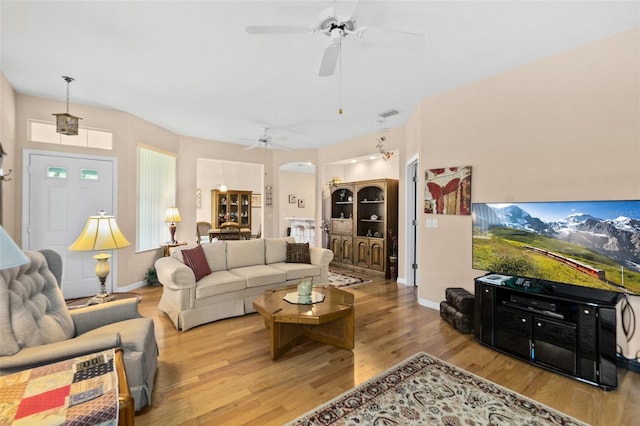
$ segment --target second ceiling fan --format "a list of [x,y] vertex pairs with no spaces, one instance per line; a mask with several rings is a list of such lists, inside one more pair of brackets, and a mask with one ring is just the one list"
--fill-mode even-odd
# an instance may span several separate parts
[[244,148],[244,150],[251,150],[257,148],[269,149],[278,150],[285,150],[287,151],[291,149],[284,145],[274,142],[272,136],[268,135],[269,127],[264,127],[264,131],[263,135],[256,140],[244,138],[240,139],[255,142],[253,145]]

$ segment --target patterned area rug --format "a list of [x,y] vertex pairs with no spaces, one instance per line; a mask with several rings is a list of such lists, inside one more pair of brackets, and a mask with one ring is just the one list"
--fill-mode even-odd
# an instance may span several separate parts
[[329,281],[329,285],[340,288],[348,287],[352,287],[371,282],[371,280],[367,280],[361,277],[354,276],[336,272],[330,270],[328,275]]
[[411,357],[365,383],[294,420],[289,425],[477,425],[586,425],[580,421],[493,383],[453,366],[422,352]]

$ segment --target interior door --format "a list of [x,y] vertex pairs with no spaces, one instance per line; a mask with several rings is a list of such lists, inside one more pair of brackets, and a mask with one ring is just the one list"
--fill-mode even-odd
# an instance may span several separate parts
[[418,189],[418,161],[417,159],[409,164],[407,170],[407,205],[406,209],[407,219],[407,263],[406,267],[407,281],[407,285],[416,287],[418,284],[418,262],[417,253],[418,235],[417,231],[418,227],[418,211],[417,207],[418,203],[417,199]]
[[[26,235],[26,248],[30,250],[53,249],[61,255],[63,262],[62,290],[65,299],[88,296],[98,292],[99,282],[95,274],[96,261],[92,257],[96,252],[72,252],[67,249],[82,232],[89,216],[95,215],[102,209],[108,214],[113,214],[115,206],[114,183],[115,160],[110,158],[76,156],[66,153],[47,153],[29,152],[27,174],[25,184],[28,192],[25,196],[28,200]],[[112,279],[116,271],[116,261],[115,252],[111,252],[114,257],[110,259],[112,272],[107,279],[107,290],[113,290]]]

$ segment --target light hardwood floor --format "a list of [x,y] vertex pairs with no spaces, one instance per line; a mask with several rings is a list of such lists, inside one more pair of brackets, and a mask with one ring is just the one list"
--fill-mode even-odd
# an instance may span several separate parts
[[136,425],[243,425],[281,425],[369,379],[417,352],[424,351],[441,359],[584,421],[596,425],[636,425],[640,414],[640,374],[619,368],[618,390],[609,392],[527,364],[476,343],[472,335],[463,335],[441,320],[438,311],[420,306],[417,302],[417,290],[378,278],[372,278],[374,282],[348,290],[355,294],[356,318],[356,341],[354,350],[350,351],[310,342],[304,343],[273,362],[270,358],[268,333],[260,316],[255,314],[213,322],[184,332],[178,332],[170,320],[156,308],[162,291],[162,286],[150,286],[137,290],[144,296],[139,308],[143,315],[153,317],[160,352],[152,405],[137,413]]

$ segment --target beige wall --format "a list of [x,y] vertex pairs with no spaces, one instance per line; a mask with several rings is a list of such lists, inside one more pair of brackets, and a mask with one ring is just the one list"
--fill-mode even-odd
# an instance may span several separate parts
[[7,80],[4,75],[0,71],[0,141],[4,150],[7,154],[3,159],[3,168],[5,176],[12,169],[13,173],[7,177],[10,181],[1,182],[2,187],[1,204],[3,213],[1,222],[7,233],[15,239],[20,233],[20,225],[15,219],[15,200],[17,192],[16,185],[14,180],[18,162],[18,155],[16,145],[16,121],[15,117],[16,107],[16,93]]
[[[277,234],[279,236],[285,236],[289,223],[288,218],[315,218],[316,206],[316,174],[279,171],[279,184],[280,190],[277,202],[280,207],[279,228]],[[290,204],[288,195],[293,193],[296,197],[296,203]],[[304,207],[299,207],[297,200],[304,199]]]
[[[81,126],[108,130],[113,132],[115,142],[111,151],[28,142],[28,119],[52,121],[52,112],[65,110],[65,103],[18,94],[16,108],[16,120],[17,126],[16,147],[19,165],[15,182],[18,190],[13,200],[15,204],[15,211],[12,216],[17,221],[19,229],[22,229],[23,214],[21,206],[22,202],[22,149],[71,152],[88,155],[97,155],[117,158],[118,171],[117,190],[118,191],[116,216],[120,227],[127,238],[133,242],[136,234],[137,200],[137,157],[136,148],[138,143],[143,143],[177,155],[179,136],[173,133],[124,112],[73,104],[70,105],[70,111],[75,115],[82,117]],[[131,246],[118,251],[118,276],[114,278],[114,285],[125,287],[143,280],[146,271],[161,254],[160,249],[139,253],[135,253],[135,243]],[[16,235],[16,241],[22,246],[22,235]]]
[[[262,165],[235,161],[224,162],[213,159],[200,159],[196,161],[197,186],[201,191],[201,206],[196,208],[196,221],[204,221],[213,223],[212,218],[211,196],[212,190],[218,189],[220,184],[224,183],[230,190],[250,191],[254,194],[262,194],[263,190],[262,178],[264,174]],[[262,208],[252,205],[251,214],[252,233],[256,234],[262,222]],[[195,239],[195,228],[189,226],[179,233],[189,242]]]
[[[422,205],[425,169],[450,166],[472,166],[472,202],[491,202],[614,199],[640,199],[640,30],[630,31],[425,99],[408,125],[405,158],[420,154],[420,201]],[[472,290],[474,278],[483,272],[471,269],[471,216],[438,216],[439,228],[426,228],[426,219],[437,217],[421,213],[419,223],[419,297],[423,303],[443,301],[445,287],[460,286]],[[401,202],[401,217],[406,216]]]
[[[472,198],[474,202],[640,198],[640,30],[633,30],[425,99],[418,105],[405,126],[391,130],[388,149],[399,149],[397,174],[400,180],[400,279],[406,276],[402,233],[405,229],[405,163],[418,156],[420,176],[428,167],[473,166]],[[141,142],[178,154],[178,204],[184,223],[195,223],[197,214],[194,200],[197,158],[207,158],[265,164],[265,185],[272,185],[274,202],[281,197],[278,181],[278,166],[293,161],[309,161],[316,165],[316,218],[322,218],[320,199],[330,178],[324,165],[342,159],[369,154],[375,146],[376,133],[318,150],[293,151],[243,150],[243,146],[180,136],[126,113],[72,104],[69,110],[83,118],[83,126],[112,130],[115,136],[114,150],[105,155],[118,157],[118,220],[126,235],[135,235],[136,175],[136,144]],[[419,296],[421,303],[434,306],[443,299],[446,286],[461,286],[472,289],[472,279],[482,273],[471,269],[471,218],[466,216],[439,216],[439,228],[425,228],[426,214],[419,213]],[[16,177],[10,182],[13,192],[11,198],[5,193],[4,217],[10,233],[19,241],[21,226],[21,153],[23,148],[53,150],[70,149],[26,142],[27,118],[51,120],[51,112],[64,109],[64,103],[15,94],[1,72],[0,133]],[[135,254],[133,247],[122,250],[117,283],[122,287],[141,281],[147,268],[160,255],[159,251]],[[265,236],[271,236],[279,227],[280,207],[276,204],[265,211]],[[97,150],[76,148],[72,152],[95,154]],[[420,205],[425,183],[420,179],[418,201]]]

